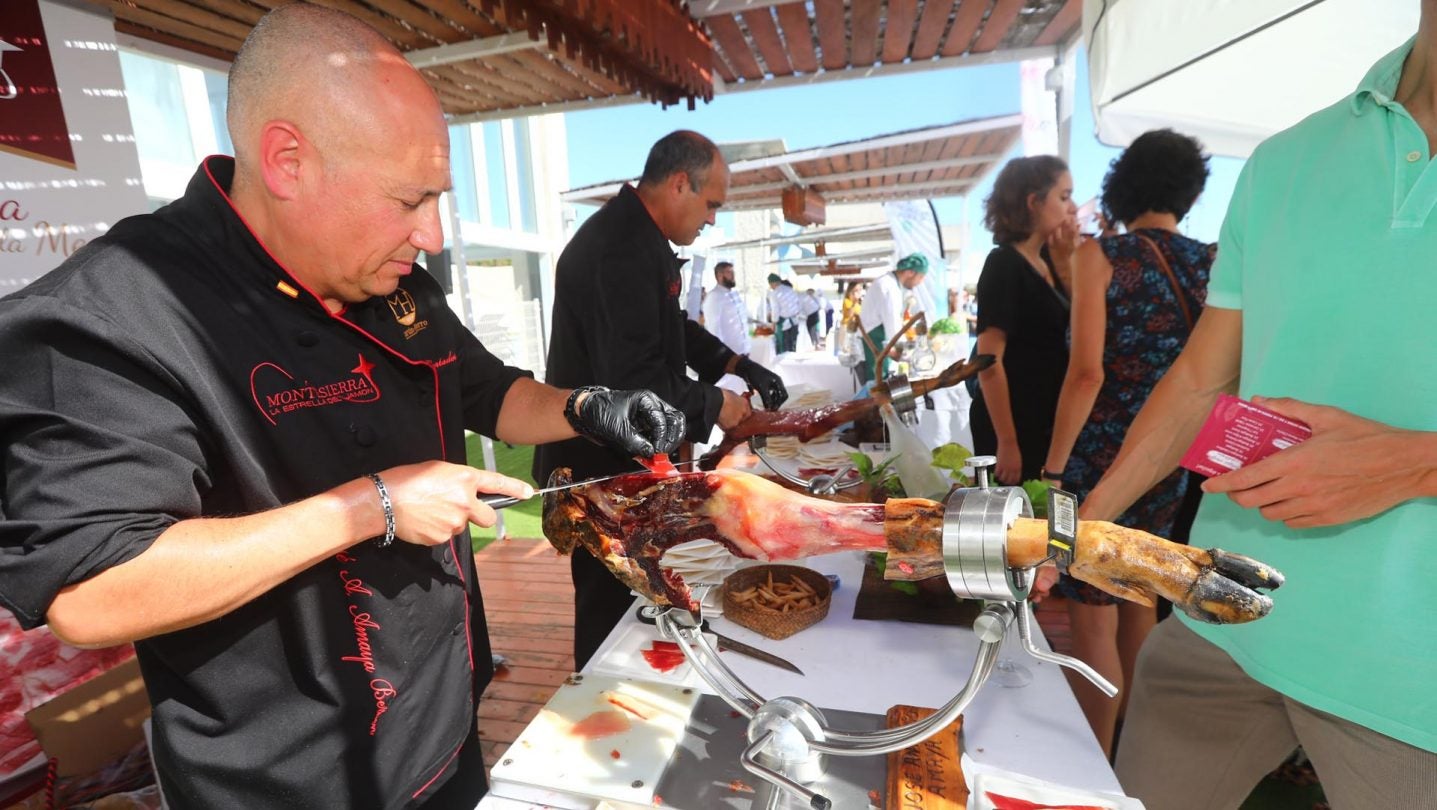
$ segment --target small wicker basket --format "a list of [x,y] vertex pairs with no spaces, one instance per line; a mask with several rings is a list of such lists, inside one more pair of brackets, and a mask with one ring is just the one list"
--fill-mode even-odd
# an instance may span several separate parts
[[[827,615],[831,601],[831,584],[823,574],[802,566],[778,564],[766,564],[739,569],[725,579],[722,587],[723,617],[772,639],[783,639],[817,623]],[[815,603],[808,607],[783,612],[752,602],[738,602],[734,595],[755,586],[767,585],[771,576],[774,584],[789,583],[794,578],[798,578],[815,592]]]

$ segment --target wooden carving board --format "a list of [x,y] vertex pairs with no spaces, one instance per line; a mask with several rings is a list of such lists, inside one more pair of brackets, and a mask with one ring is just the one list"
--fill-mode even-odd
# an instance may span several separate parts
[[[922,743],[888,755],[887,785],[884,810],[965,810],[969,793],[960,766],[960,737],[962,720],[961,716],[951,724]],[[891,728],[921,720],[935,713],[934,709],[897,705],[887,710],[886,727]]]

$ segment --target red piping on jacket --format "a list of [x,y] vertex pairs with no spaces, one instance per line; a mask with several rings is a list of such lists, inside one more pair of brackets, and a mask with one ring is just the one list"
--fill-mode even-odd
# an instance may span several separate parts
[[434,373],[436,429],[438,433],[442,460],[448,460],[447,449],[444,444],[442,421],[439,405],[439,379],[434,361],[414,360],[379,340],[365,330],[340,316],[347,310],[347,305],[338,313],[330,312],[321,298],[281,262],[274,255],[256,233],[236,207],[226,191],[222,188],[210,170],[209,163],[213,158],[225,156],[209,156],[202,164],[210,181],[264,252],[292,281],[312,297],[329,317],[359,333],[380,348],[411,366],[426,366]]
[[426,791],[447,769],[462,750],[463,744],[461,743],[460,747],[456,749],[435,774],[433,777],[411,795],[411,799],[416,798]]

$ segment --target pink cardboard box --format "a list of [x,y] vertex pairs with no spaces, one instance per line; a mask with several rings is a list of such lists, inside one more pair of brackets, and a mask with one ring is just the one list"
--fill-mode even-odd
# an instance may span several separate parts
[[1195,440],[1186,452],[1181,462],[1182,467],[1209,477],[1233,471],[1303,441],[1311,436],[1311,428],[1304,423],[1228,394],[1221,394]]

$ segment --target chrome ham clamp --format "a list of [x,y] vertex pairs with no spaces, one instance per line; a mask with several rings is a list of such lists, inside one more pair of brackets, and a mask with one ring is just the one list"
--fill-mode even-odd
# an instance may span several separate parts
[[772,471],[784,479],[803,488],[811,495],[828,496],[863,483],[862,478],[854,475],[848,482],[843,480],[855,467],[850,463],[833,474],[820,473],[808,479],[788,473],[767,456],[767,436],[759,435],[749,438],[748,443],[751,452],[756,456]]
[[886,378],[885,383],[887,387],[891,404],[900,420],[905,424],[915,428],[918,424],[917,401],[912,386],[907,375],[903,374],[893,374]]
[[[950,587],[958,596],[1006,603],[1015,618],[1024,651],[1035,658],[1069,668],[1081,674],[1111,698],[1118,690],[1082,660],[1037,649],[1030,636],[1033,619],[1029,597],[1035,569],[1010,567],[1007,562],[1007,531],[1018,517],[1033,517],[1031,502],[1022,487],[992,486],[991,475],[997,459],[993,456],[972,456],[967,462],[974,471],[977,486],[955,490],[946,501],[942,532],[944,569]],[[1049,492],[1051,546],[1065,569],[1077,533],[1072,496],[1058,489]]]
[[821,710],[797,697],[764,698],[745,684],[720,658],[717,648],[701,631],[702,617],[683,609],[669,608],[657,614],[655,623],[663,637],[676,643],[699,675],[720,698],[747,720],[747,746],[741,758],[743,768],[817,810],[830,810],[833,801],[811,788],[825,773],[824,757],[877,756],[899,751],[925,741],[956,720],[993,673],[1005,635],[1015,623],[1025,651],[1036,658],[1076,670],[1111,697],[1118,690],[1080,660],[1037,649],[1031,638],[1032,616],[1027,597],[1032,584],[1033,569],[1008,567],[1006,560],[1007,531],[1016,518],[1032,516],[1031,502],[1021,488],[991,486],[990,473],[997,460],[989,456],[970,458],[979,486],[954,491],[946,501],[943,528],[944,569],[949,585],[957,595],[988,601],[972,625],[980,645],[971,671],[959,692],[932,716],[899,727],[876,731],[846,731],[830,728]]

